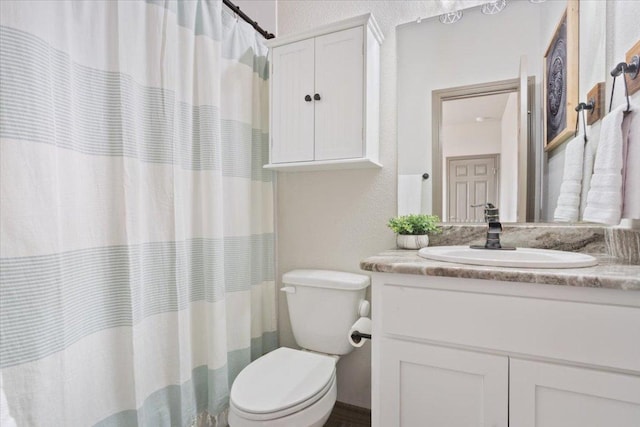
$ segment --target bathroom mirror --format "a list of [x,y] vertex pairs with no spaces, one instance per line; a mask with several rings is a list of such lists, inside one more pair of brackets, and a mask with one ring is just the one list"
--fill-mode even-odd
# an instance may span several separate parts
[[[550,221],[555,205],[554,194],[560,186],[563,164],[554,160],[555,152],[545,152],[543,148],[541,99],[543,79],[543,55],[567,4],[567,0],[558,0],[535,3],[525,0],[508,0],[500,14],[485,14],[480,6],[462,10],[462,19],[452,24],[442,24],[438,16],[397,26],[398,160],[398,214],[431,213],[439,215],[444,222],[482,222],[482,207],[470,206],[491,202],[500,208],[502,222]],[[606,1],[582,0],[580,4],[580,70],[579,93],[584,95],[595,83],[605,80],[605,33]]]

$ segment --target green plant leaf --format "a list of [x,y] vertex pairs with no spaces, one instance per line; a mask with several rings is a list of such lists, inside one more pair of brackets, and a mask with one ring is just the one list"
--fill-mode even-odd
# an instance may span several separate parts
[[438,224],[440,221],[439,217],[435,215],[419,214],[412,214],[408,215],[400,216],[393,218],[392,217],[386,225],[398,234],[412,235],[433,234],[441,232],[441,228]]

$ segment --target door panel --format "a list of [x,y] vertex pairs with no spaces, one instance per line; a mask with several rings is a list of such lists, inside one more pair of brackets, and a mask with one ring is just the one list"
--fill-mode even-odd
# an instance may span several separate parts
[[273,72],[271,76],[273,89],[271,106],[272,110],[272,140],[271,163],[280,163],[304,161],[310,161],[314,159],[314,101],[305,101],[305,95],[314,96],[314,40],[310,39],[273,49],[272,68]]
[[314,101],[316,125],[315,130],[315,160],[340,159],[362,157],[364,148],[363,133],[363,93],[364,72],[363,27],[358,27],[315,38],[316,80],[316,92],[321,99]]
[[529,129],[528,128],[529,117],[528,106],[528,79],[527,72],[528,68],[526,55],[523,55],[520,60],[519,86],[518,97],[518,164],[517,169],[518,171],[517,222],[524,222],[532,218],[526,218],[527,212],[527,190],[528,142]]
[[473,208],[472,205],[486,204],[488,202],[498,206],[498,154],[490,157],[482,156],[475,158],[448,158],[448,180],[447,184],[448,216],[448,222],[482,222],[484,218],[484,207]]
[[382,338],[381,383],[381,414],[379,426],[415,427],[445,426],[450,427],[490,426],[507,427],[508,383],[508,358],[504,357],[404,341]]
[[640,427],[640,376],[622,374],[548,363],[510,359],[510,425],[521,427],[601,427],[605,426],[628,427]]

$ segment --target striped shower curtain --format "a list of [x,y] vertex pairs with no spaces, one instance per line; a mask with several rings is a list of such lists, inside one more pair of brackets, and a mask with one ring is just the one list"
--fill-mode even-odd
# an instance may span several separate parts
[[218,0],[0,1],[0,355],[2,392],[6,398],[3,417],[9,413],[20,426],[155,426],[225,425],[230,383],[249,361],[276,347],[275,294],[273,276],[273,194],[271,174],[261,169],[267,158],[267,111],[268,103],[266,47],[251,28],[225,12]]

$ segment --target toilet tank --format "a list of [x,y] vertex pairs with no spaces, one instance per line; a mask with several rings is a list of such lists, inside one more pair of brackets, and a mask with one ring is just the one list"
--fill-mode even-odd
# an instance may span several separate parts
[[294,336],[298,345],[305,349],[328,354],[341,355],[351,352],[353,348],[349,343],[347,338],[350,328],[359,316],[359,309],[361,302],[365,300],[366,289],[370,283],[369,277],[365,275],[325,270],[293,270],[283,275],[283,291],[287,292],[287,302],[291,324]]

